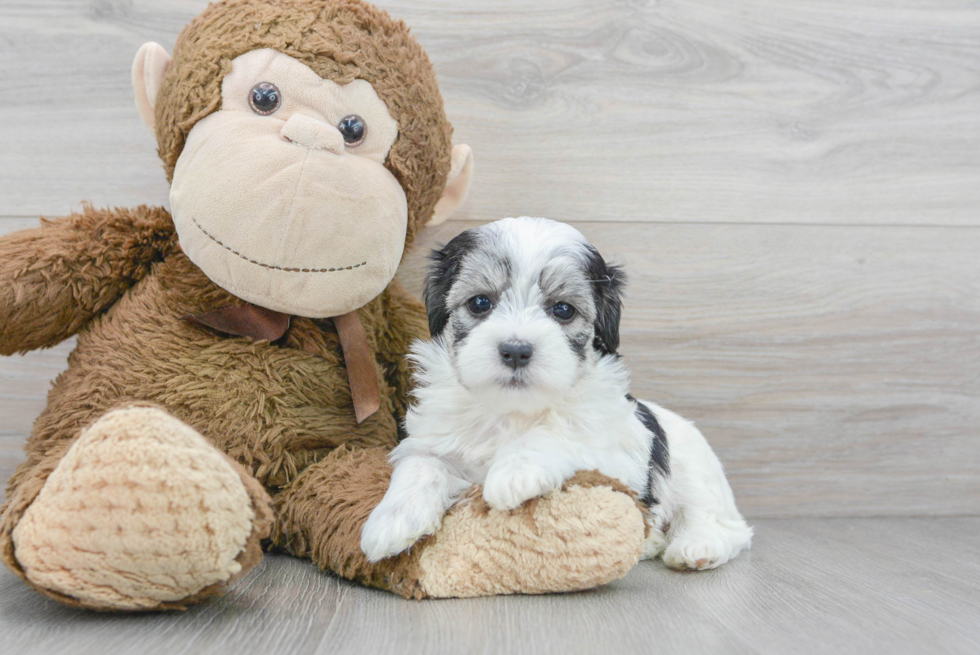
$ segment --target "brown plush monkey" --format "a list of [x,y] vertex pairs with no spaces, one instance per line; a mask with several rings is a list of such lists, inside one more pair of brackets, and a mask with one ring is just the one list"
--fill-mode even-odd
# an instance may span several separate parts
[[27,458],[9,482],[0,529],[0,551],[7,566],[39,591],[64,603],[95,609],[134,610],[181,608],[217,593],[260,561],[263,547],[285,550],[351,579],[413,597],[559,591],[591,587],[619,577],[638,560],[645,526],[640,511],[618,484],[594,474],[581,474],[562,491],[507,514],[488,510],[477,491],[448,514],[441,530],[399,557],[371,566],[358,548],[361,525],[384,494],[389,474],[385,453],[398,440],[398,422],[408,402],[410,379],[404,356],[412,339],[428,336],[424,309],[392,280],[404,252],[424,224],[442,220],[464,201],[471,171],[470,149],[452,144],[432,66],[403,23],[359,0],[229,0],[212,4],[181,33],[172,59],[155,43],[142,47],[133,67],[137,104],[145,123],[154,128],[171,189],[171,207],[83,211],[0,240],[0,352],[7,354],[48,347],[76,333],[79,339],[26,446]]

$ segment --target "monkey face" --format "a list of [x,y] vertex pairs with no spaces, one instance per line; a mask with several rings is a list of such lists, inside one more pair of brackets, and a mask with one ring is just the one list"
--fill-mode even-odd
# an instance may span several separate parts
[[384,164],[398,133],[398,125],[370,83],[360,78],[344,86],[323,78],[298,60],[271,49],[259,49],[236,57],[221,84],[221,108],[194,124],[175,166],[170,197],[171,208],[182,250],[212,281],[244,300],[273,310],[315,318],[335,316],[352,311],[376,297],[394,277],[406,240],[408,210],[405,191]]

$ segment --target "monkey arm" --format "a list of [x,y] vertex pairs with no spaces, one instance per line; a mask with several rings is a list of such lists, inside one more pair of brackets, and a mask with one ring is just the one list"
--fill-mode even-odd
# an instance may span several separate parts
[[482,489],[474,487],[448,511],[439,530],[400,555],[371,564],[360,547],[362,529],[369,516],[385,495],[391,472],[385,448],[358,449],[341,446],[294,478],[274,499],[277,517],[272,536],[273,544],[296,556],[308,557],[320,567],[365,585],[385,589],[408,598],[485,596],[494,594],[562,592],[592,588],[623,576],[641,557],[645,526],[642,510],[623,485],[596,472],[580,472],[565,484],[562,490],[525,504],[510,512],[491,510],[482,499]]
[[96,209],[86,205],[80,213],[57,219],[42,219],[41,227],[21,231],[0,238],[0,354],[6,355],[54,345],[78,332],[90,319],[111,305],[124,291],[144,277],[152,264],[177,247],[171,216],[163,208],[142,206],[130,209]]

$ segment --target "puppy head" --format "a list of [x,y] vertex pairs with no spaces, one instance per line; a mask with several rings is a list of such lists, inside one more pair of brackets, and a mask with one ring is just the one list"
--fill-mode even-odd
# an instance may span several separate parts
[[426,280],[425,299],[432,336],[447,349],[460,383],[490,406],[505,411],[535,412],[545,408],[566,393],[601,356],[615,354],[618,349],[621,296],[626,277],[618,267],[608,265],[580,232],[568,225],[540,218],[509,218],[465,231],[431,256],[433,261]]

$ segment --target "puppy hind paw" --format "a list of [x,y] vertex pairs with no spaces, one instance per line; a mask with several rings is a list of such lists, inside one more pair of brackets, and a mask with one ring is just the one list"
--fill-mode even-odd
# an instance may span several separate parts
[[720,536],[701,532],[693,532],[680,535],[670,541],[663,553],[662,559],[668,567],[679,570],[690,570],[697,571],[714,569],[727,562],[741,551],[742,547],[736,547]]
[[642,559],[653,559],[663,553],[669,543],[664,533],[656,528],[651,528],[643,543],[643,554]]

